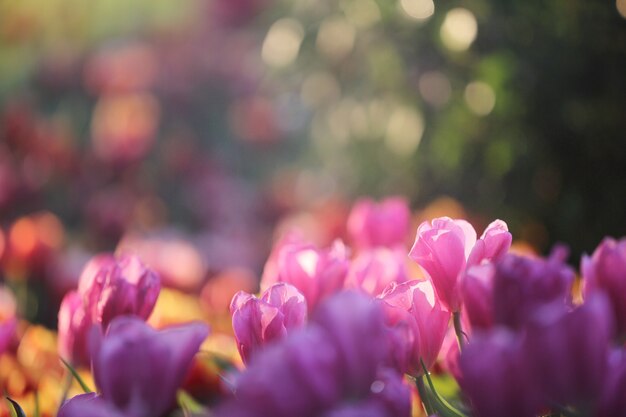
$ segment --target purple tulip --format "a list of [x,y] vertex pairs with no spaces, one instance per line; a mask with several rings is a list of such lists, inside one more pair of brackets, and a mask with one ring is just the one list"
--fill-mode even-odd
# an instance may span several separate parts
[[404,246],[408,234],[411,215],[407,200],[400,197],[391,197],[377,203],[369,199],[362,199],[356,202],[349,216],[347,224],[348,232],[355,245],[360,248],[370,248],[380,246],[391,247]]
[[350,410],[352,405],[364,406],[366,411],[371,408],[365,405],[372,401],[371,409],[388,411],[390,417],[408,417],[410,413],[410,399],[408,389],[403,385],[401,376],[394,371],[381,368],[388,359],[389,351],[386,341],[387,331],[383,321],[382,313],[376,304],[363,295],[349,292],[340,292],[322,303],[307,326],[292,333],[283,339],[263,350],[243,373],[238,376],[235,382],[234,397],[226,401],[215,412],[215,417],[253,417],[258,415],[277,417],[317,417]]
[[548,259],[534,259],[513,255],[506,255],[496,266],[496,273],[494,279],[493,311],[496,324],[502,324],[516,329],[521,328],[536,309],[548,303],[567,304],[571,303],[571,287],[574,280],[574,271],[564,263],[566,252],[561,248],[556,248]]
[[345,246],[337,240],[330,249],[319,249],[311,244],[287,241],[281,243],[277,253],[273,254],[271,261],[275,265],[270,269],[275,273],[272,275],[264,273],[261,288],[268,288],[273,282],[285,282],[294,286],[303,294],[306,299],[309,311],[313,311],[320,301],[326,297],[338,291],[343,287],[349,265],[348,254]]
[[489,264],[471,266],[464,275],[461,281],[461,292],[463,300],[464,316],[469,323],[471,329],[487,329],[493,327],[493,295],[495,271],[495,265]]
[[375,296],[380,294],[390,283],[394,282],[399,284],[408,280],[408,272],[405,263],[406,252],[381,247],[360,252],[352,262],[345,283],[346,288],[361,289],[367,293]]
[[422,375],[423,371],[420,360],[424,362],[427,368],[431,367],[436,360],[448,328],[450,317],[450,313],[440,304],[430,281],[420,281],[414,280],[397,285],[392,283],[379,297],[380,303],[384,310],[387,324],[394,330],[392,340],[394,344],[393,361],[399,371],[416,376]]
[[504,221],[497,220],[491,223],[478,241],[473,227],[466,220],[455,220],[445,217],[435,219],[430,222],[424,222],[419,226],[415,242],[409,254],[412,259],[425,270],[432,282],[442,303],[451,311],[455,312],[460,311],[462,304],[459,286],[459,281],[468,266],[499,260],[507,252],[511,242],[511,236]]
[[57,417],[79,417],[83,416],[98,417],[130,417],[130,415],[124,414],[106,401],[102,396],[95,393],[87,393],[78,395],[65,402],[60,409]]
[[93,257],[83,271],[79,280],[78,291],[83,298],[84,305],[93,322],[100,323],[106,328],[114,317],[122,315],[135,315],[146,320],[152,312],[160,291],[160,280],[158,275],[144,265],[136,256],[128,255],[121,255],[117,257],[106,254]]
[[523,356],[518,335],[502,328],[498,328],[483,334],[476,334],[462,351],[460,358],[460,367],[462,376],[460,383],[463,391],[468,397],[477,417],[530,417],[535,416],[539,408],[538,396]]
[[608,375],[603,388],[599,410],[595,417],[622,417],[626,408],[626,349],[617,349],[610,353],[608,360]]
[[[97,332],[92,332],[91,338],[94,380],[108,409],[114,409],[126,417],[153,417],[162,415],[173,405],[176,392],[183,380],[199,347],[208,334],[208,327],[202,323],[194,323],[165,329],[158,331],[150,327],[138,317],[124,316],[113,320],[104,336]],[[70,417],[81,415],[78,411],[83,410],[82,406],[76,406],[73,401],[85,401],[87,397],[81,396],[69,400],[63,407],[65,416]],[[101,401],[92,398],[93,402],[100,406]]]
[[90,317],[85,312],[81,295],[76,291],[70,291],[63,299],[58,314],[58,351],[62,358],[69,361],[76,366],[89,366],[90,362],[90,356],[88,344],[88,337],[92,324]]
[[277,283],[268,288],[262,295],[260,299],[243,291],[238,292],[233,298],[230,308],[234,333],[238,349],[243,361],[247,364],[263,345],[282,338],[290,331],[301,326],[305,323],[307,315],[307,307],[305,298],[294,286],[284,283]]
[[584,292],[586,296],[599,291],[605,292],[609,297],[614,315],[617,329],[619,334],[626,335],[626,238],[617,241],[611,238],[605,238],[595,251],[591,257],[584,256],[581,263],[581,271],[585,279]]
[[535,312],[527,326],[524,350],[528,366],[533,370],[534,377],[542,391],[546,405],[575,406],[584,414],[588,413],[598,401],[606,374],[606,361],[609,351],[609,344],[612,333],[612,319],[607,299],[601,294],[587,300],[585,304],[570,312],[563,305],[553,304],[546,305]]

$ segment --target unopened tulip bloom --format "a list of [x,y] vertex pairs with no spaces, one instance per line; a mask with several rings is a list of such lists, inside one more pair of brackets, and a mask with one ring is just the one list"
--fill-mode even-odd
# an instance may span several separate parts
[[18,320],[16,316],[17,308],[17,304],[12,292],[6,287],[0,285],[0,355],[9,347],[14,338]]
[[76,366],[89,366],[90,362],[90,355],[88,345],[88,337],[92,322],[84,309],[82,297],[77,291],[72,291],[64,297],[59,310],[58,317],[58,348],[60,356]]
[[220,406],[215,412],[215,417],[252,417],[257,416],[288,417],[317,417],[345,411],[355,405],[363,406],[370,410],[365,404],[372,400],[371,409],[386,411],[390,417],[410,417],[410,398],[408,389],[403,385],[401,376],[397,372],[382,367],[388,358],[387,331],[380,308],[367,297],[359,293],[341,292],[322,302],[307,326],[290,334],[285,338],[266,348],[235,381],[235,395]]
[[100,323],[106,328],[114,317],[122,315],[134,315],[146,320],[152,312],[160,291],[160,280],[157,274],[143,264],[136,256],[123,254],[117,257],[106,254],[95,257],[89,262],[83,271],[79,280],[78,291],[81,295],[87,312],[93,322]]
[[474,265],[497,260],[507,252],[511,242],[511,236],[504,221],[497,220],[491,223],[478,241],[473,227],[466,220],[455,220],[445,217],[435,219],[430,222],[424,222],[419,226],[415,242],[409,254],[412,259],[425,270],[432,281],[439,297],[444,305],[453,312],[461,311],[462,301],[459,288],[459,282],[468,265]]
[[605,238],[595,251],[591,257],[584,256],[581,263],[581,271],[584,278],[584,292],[586,297],[595,292],[604,292],[608,295],[614,315],[617,329],[620,335],[626,335],[626,238],[617,241],[611,238]]
[[463,306],[464,316],[472,329],[476,329],[480,328],[485,329],[490,328],[493,324],[493,295],[495,268],[494,264],[488,263],[489,264],[471,266],[464,275],[461,282],[461,292],[463,300]]
[[407,202],[404,198],[398,197],[390,197],[377,203],[369,199],[362,199],[356,202],[349,216],[347,224],[348,232],[355,246],[362,248],[368,248],[380,246],[391,247],[400,246],[404,245],[408,234],[410,222],[410,210]]
[[607,299],[603,295],[599,294],[586,300],[585,304],[570,312],[563,305],[553,304],[546,305],[534,312],[526,328],[526,337],[524,347],[527,366],[532,370],[535,380],[542,391],[546,405],[574,406],[584,415],[588,414],[597,403],[602,392],[602,384],[606,377],[607,361],[612,333],[612,319]]
[[521,343],[518,335],[503,328],[498,328],[486,333],[476,334],[462,351],[460,358],[460,366],[462,377],[460,381],[461,387],[469,399],[472,408],[475,412],[477,417],[535,417],[540,405],[534,383],[528,371],[528,364],[524,362]]
[[[89,401],[93,410],[89,415],[115,416],[120,415],[127,417],[150,417],[161,416],[174,405],[176,392],[190,367],[193,357],[208,334],[208,327],[202,323],[193,323],[164,329],[158,331],[150,327],[141,319],[128,315],[113,320],[104,336],[94,331],[91,335],[94,380],[100,392],[100,397],[77,396],[65,403],[59,415],[66,417],[83,416],[86,405]],[[117,413],[105,414],[113,409]]]
[[433,365],[437,357],[447,331],[451,313],[441,305],[436,296],[432,284],[428,281],[421,281],[413,280],[398,285],[392,284],[378,297],[385,313],[387,324],[394,329],[392,341],[394,342],[394,364],[402,372],[417,376],[423,374],[421,362],[422,360],[428,369]]
[[608,359],[608,375],[604,385],[601,397],[601,402],[599,408],[599,412],[595,415],[598,417],[618,417],[622,416],[626,407],[626,349],[622,347],[611,352]]
[[359,253],[351,263],[347,278],[345,284],[346,288],[359,289],[367,293],[375,296],[380,294],[390,283],[394,282],[399,284],[408,280],[408,272],[405,264],[406,252],[403,251],[380,247],[375,249],[365,250]]
[[509,254],[497,263],[493,287],[493,311],[495,323],[508,326],[515,329],[521,328],[536,309],[548,303],[567,304],[571,303],[571,289],[574,279],[574,272],[564,261],[566,254],[565,249],[557,247],[548,259],[539,258],[535,259]]
[[233,298],[230,308],[234,333],[238,349],[243,360],[246,365],[262,346],[286,336],[288,332],[303,325],[306,321],[307,313],[306,299],[294,286],[284,283],[278,283],[273,285],[262,294],[260,299],[243,291],[238,292]]
[[[285,282],[294,286],[304,295],[310,312],[314,310],[320,301],[326,297],[342,289],[348,271],[349,263],[347,249],[340,241],[336,241],[329,249],[319,249],[311,244],[286,242],[281,245],[275,257],[274,277],[264,274],[263,278],[272,283],[277,282]],[[269,286],[266,282],[261,282],[261,289]]]

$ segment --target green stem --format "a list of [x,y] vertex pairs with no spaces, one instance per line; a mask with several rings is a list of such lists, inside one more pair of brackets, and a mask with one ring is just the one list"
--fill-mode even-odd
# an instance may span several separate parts
[[415,377],[415,383],[419,393],[421,401],[428,416],[435,414],[435,410],[431,402],[430,397],[428,394],[426,386],[424,385],[423,376]]
[[461,319],[461,315],[460,311],[457,311],[453,313],[453,323],[456,336],[459,347],[459,351],[462,351],[465,343],[465,334],[462,329]]
[[447,412],[444,414],[448,416],[461,417],[465,417],[465,415],[449,403],[442,397],[438,393],[436,390],[429,373],[423,361],[424,360],[420,360],[425,376],[431,391],[433,395],[439,406],[443,407],[446,410],[441,410]]

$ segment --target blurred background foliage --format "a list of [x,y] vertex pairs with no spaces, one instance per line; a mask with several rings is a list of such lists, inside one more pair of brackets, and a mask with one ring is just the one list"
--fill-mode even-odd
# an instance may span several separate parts
[[327,204],[339,211],[359,195],[405,194],[417,210],[434,201],[458,202],[480,222],[495,217],[507,220],[514,234],[544,252],[557,240],[569,243],[576,263],[580,252],[590,252],[604,235],[626,235],[626,0],[608,1],[558,0],[547,2],[469,0],[446,2],[426,0],[225,0],[176,2],[169,0],[103,1],[53,0],[0,0],[0,219],[7,241],[33,242],[41,226],[50,244],[78,253],[111,250],[130,232],[193,236],[214,271],[235,263],[258,271],[268,251],[272,227],[286,213]]

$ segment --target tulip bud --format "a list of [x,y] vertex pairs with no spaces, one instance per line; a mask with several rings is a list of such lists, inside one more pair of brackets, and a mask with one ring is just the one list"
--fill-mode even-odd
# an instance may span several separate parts
[[563,253],[557,248],[549,259],[534,259],[513,255],[507,255],[496,266],[493,288],[493,309],[495,322],[516,329],[521,328],[535,310],[543,305],[554,302],[561,305],[569,304],[571,300],[571,286],[574,280],[574,271],[563,262]]
[[62,358],[69,361],[76,366],[89,366],[90,362],[90,355],[88,345],[88,335],[92,325],[90,318],[86,313],[83,304],[82,298],[78,292],[72,291],[65,295],[62,301],[58,314],[58,350]]
[[521,343],[518,334],[499,328],[484,334],[476,334],[462,351],[460,358],[460,366],[462,377],[460,381],[464,393],[468,396],[471,406],[479,417],[531,417],[536,415],[540,405],[534,383],[527,369],[529,365],[524,362]]
[[379,203],[376,203],[370,199],[363,199],[356,202],[349,216],[347,224],[348,232],[355,245],[360,248],[369,248],[379,246],[391,247],[404,245],[408,234],[410,221],[410,210],[407,202],[404,198],[398,197],[392,197],[384,200]]
[[164,329],[158,331],[153,329],[137,317],[124,316],[113,320],[104,336],[92,332],[91,337],[94,379],[103,399],[124,415],[136,417],[151,417],[163,415],[173,406],[176,392],[182,383],[194,357],[209,331],[206,325],[198,322]]
[[243,291],[238,292],[233,298],[230,308],[234,332],[238,349],[243,361],[247,364],[262,346],[286,336],[287,332],[305,324],[307,313],[306,301],[301,293],[292,285],[284,283],[278,283],[273,285],[264,292],[260,299]]
[[361,289],[367,293],[375,296],[381,293],[391,282],[402,283],[408,280],[408,272],[405,263],[406,252],[398,250],[394,250],[386,248],[377,248],[360,252],[352,262],[346,280],[345,288]]
[[618,241],[610,238],[605,238],[595,251],[591,257],[584,256],[581,263],[581,271],[585,279],[584,290],[585,297],[587,297],[596,292],[605,292],[610,301],[619,335],[626,335],[626,238]]
[[429,281],[418,281],[414,280],[397,285],[393,283],[378,297],[385,313],[387,324],[394,330],[392,340],[395,346],[393,362],[399,371],[416,376],[423,374],[421,362],[422,360],[428,369],[433,365],[441,348],[449,324],[450,314],[439,302],[435,295],[432,285]]
[[493,291],[495,271],[495,266],[491,264],[470,266],[461,281],[461,292],[463,299],[464,316],[470,324],[472,329],[487,329],[493,326]]
[[294,286],[303,294],[306,299],[309,311],[313,311],[320,301],[326,297],[338,291],[343,287],[349,265],[348,254],[345,246],[340,241],[336,241],[330,249],[319,249],[311,244],[287,242],[281,243],[278,251],[272,259],[274,275],[272,276],[264,273],[263,280],[260,287],[265,288],[275,282],[285,282]]
[[93,322],[100,323],[106,328],[114,317],[122,315],[134,315],[146,320],[152,312],[160,291],[160,280],[157,274],[148,268],[135,256],[123,254],[117,257],[105,254],[94,257],[87,265],[83,271],[79,280],[78,291],[81,295],[87,312]]
[[535,312],[527,326],[527,332],[524,347],[527,365],[532,369],[535,380],[541,389],[546,405],[575,406],[585,415],[593,409],[600,396],[607,369],[606,360],[609,350],[609,344],[612,333],[612,319],[607,299],[602,295],[597,295],[585,301],[585,304],[570,312],[561,304],[555,303],[543,306]]

